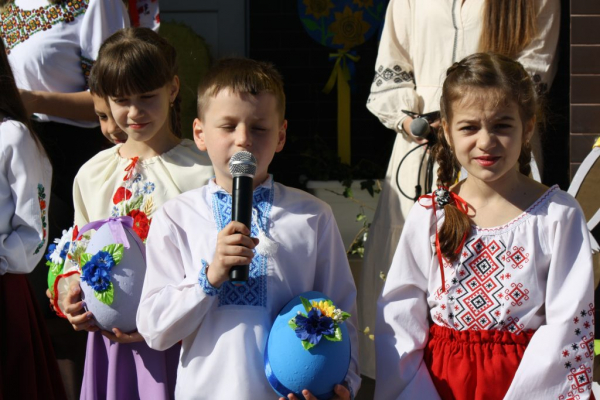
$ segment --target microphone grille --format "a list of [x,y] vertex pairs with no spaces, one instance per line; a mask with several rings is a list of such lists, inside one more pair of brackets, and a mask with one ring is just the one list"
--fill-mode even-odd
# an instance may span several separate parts
[[229,168],[232,176],[250,176],[253,178],[256,172],[257,164],[256,158],[249,152],[245,151],[241,151],[234,154],[231,158],[229,162]]
[[429,124],[427,120],[423,118],[416,118],[411,122],[410,127],[413,136],[420,137],[426,137],[428,134],[430,129]]

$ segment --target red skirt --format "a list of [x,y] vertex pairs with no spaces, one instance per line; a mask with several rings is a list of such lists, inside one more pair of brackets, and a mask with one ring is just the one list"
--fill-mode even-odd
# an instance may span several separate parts
[[508,332],[495,330],[468,331],[458,331],[433,324],[430,330],[429,340],[424,353],[424,359],[434,384],[441,398],[447,400],[488,400],[503,399],[508,390],[528,344],[534,332],[523,332],[517,335]]
[[65,399],[66,395],[50,339],[46,329],[45,323],[32,292],[26,275],[6,274],[0,276],[0,400],[19,399]]

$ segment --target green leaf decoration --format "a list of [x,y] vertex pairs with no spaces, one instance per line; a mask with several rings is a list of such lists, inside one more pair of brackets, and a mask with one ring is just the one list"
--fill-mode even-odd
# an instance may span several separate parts
[[135,200],[126,202],[124,207],[125,209],[125,215],[129,214],[132,210],[136,209],[140,209],[143,203],[143,196],[138,196]]
[[326,335],[322,336],[324,337],[328,340],[336,342],[338,342],[342,340],[342,332],[340,327],[338,326],[337,325],[333,335]]
[[312,31],[319,30],[321,29],[319,25],[313,20],[309,18],[301,18],[302,23],[303,23],[306,28]]
[[288,324],[294,331],[297,327],[297,324],[295,322],[295,317],[293,317],[288,323]]
[[305,350],[309,350],[315,346],[315,345],[311,343],[308,341],[301,341],[302,345]]
[[300,297],[300,299],[307,313],[310,312],[310,311],[313,307],[309,301],[306,298]]
[[83,270],[83,267],[86,263],[90,261],[93,256],[92,254],[88,253],[82,253],[80,259],[80,266]]
[[345,321],[347,318],[351,317],[351,314],[350,314],[346,312],[342,312],[341,317],[341,321]]
[[107,305],[109,305],[113,303],[114,299],[114,287],[112,281],[109,285],[109,287],[106,291],[102,292],[98,292],[94,291],[94,294],[97,299],[103,303]]
[[118,265],[122,259],[123,256],[124,246],[123,244],[112,244],[106,246],[102,248],[102,251],[105,251],[111,254],[115,262],[115,265]]
[[53,297],[54,295],[54,283],[57,277],[62,271],[62,266],[54,263],[50,261],[47,261],[46,264],[49,268],[48,275],[47,279],[48,287],[52,295]]

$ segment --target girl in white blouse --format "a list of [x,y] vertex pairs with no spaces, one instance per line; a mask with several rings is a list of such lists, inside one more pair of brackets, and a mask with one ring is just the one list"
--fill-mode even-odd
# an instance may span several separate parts
[[[213,173],[208,156],[198,150],[192,141],[181,138],[181,128],[179,120],[179,86],[175,49],[156,33],[147,28],[127,28],[114,34],[103,43],[90,77],[90,91],[107,100],[115,122],[127,136],[126,142],[99,153],[81,167],[75,179],[74,186],[75,224],[79,227],[93,221],[126,215],[134,218],[134,230],[144,242],[155,212],[168,200],[188,190],[204,186]],[[74,285],[63,305],[63,310],[76,330],[85,329],[89,332],[81,399],[173,399],[180,345],[176,345],[165,351],[151,350],[137,332],[99,331],[90,312],[85,312],[81,299],[79,285]]]
[[66,397],[55,357],[45,324],[27,277],[42,257],[47,244],[48,208],[52,170],[44,150],[36,136],[30,128],[26,112],[19,95],[8,61],[3,43],[0,40],[0,327],[0,398],[13,399],[61,399]]
[[[549,88],[556,72],[556,52],[560,21],[560,0],[390,0],[375,65],[375,75],[366,107],[385,125],[395,133],[396,138],[379,202],[369,233],[359,288],[359,324],[374,327],[376,302],[383,285],[379,271],[387,273],[406,218],[415,201],[400,194],[398,184],[409,197],[419,196],[415,191],[418,175],[425,194],[433,189],[424,185],[425,167],[419,172],[425,148],[417,149],[401,163],[404,156],[425,140],[412,136],[410,129],[412,118],[400,110],[406,110],[420,114],[439,111],[439,102],[446,69],[468,55],[480,51],[489,51],[507,55],[519,61],[533,78],[541,93]],[[361,336],[361,371],[369,376],[374,377],[374,343],[365,335]],[[536,152],[536,164],[540,166],[540,157]],[[431,124],[439,126],[439,119]]]
[[[377,353],[377,399],[512,399],[589,398],[591,392],[594,328],[593,278],[589,235],[583,215],[576,201],[557,187],[548,188],[529,178],[530,140],[535,129],[537,105],[532,79],[519,63],[503,56],[479,53],[467,57],[448,69],[441,100],[442,125],[433,154],[439,164],[438,190],[419,199],[409,214],[379,302],[375,338]],[[451,187],[461,166],[467,170],[469,177]]]

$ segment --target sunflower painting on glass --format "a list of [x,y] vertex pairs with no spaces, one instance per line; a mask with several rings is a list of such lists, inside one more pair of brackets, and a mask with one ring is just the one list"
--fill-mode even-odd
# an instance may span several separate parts
[[343,164],[350,164],[350,88],[349,83],[352,77],[354,69],[353,63],[360,59],[352,49],[368,40],[372,35],[378,31],[383,22],[386,0],[298,0],[298,10],[301,22],[309,36],[322,45],[338,51],[330,54],[330,59],[335,61],[333,71],[324,89],[324,93],[329,93],[337,82],[338,92],[338,154]]

